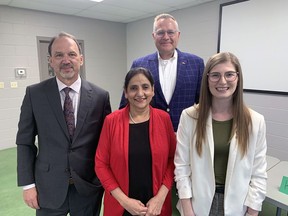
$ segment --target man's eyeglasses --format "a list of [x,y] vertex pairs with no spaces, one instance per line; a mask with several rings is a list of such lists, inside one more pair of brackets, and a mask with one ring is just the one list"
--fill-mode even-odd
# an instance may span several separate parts
[[155,33],[157,37],[164,37],[165,33],[166,35],[166,32],[169,37],[173,37],[178,31],[168,30],[169,31],[160,30],[155,32],[153,33]]
[[[224,73],[224,77],[227,82],[231,82],[235,81],[239,73],[240,72],[229,71]],[[222,76],[220,72],[210,72],[208,73],[207,74],[207,75],[210,81],[213,82],[218,82],[221,78]]]

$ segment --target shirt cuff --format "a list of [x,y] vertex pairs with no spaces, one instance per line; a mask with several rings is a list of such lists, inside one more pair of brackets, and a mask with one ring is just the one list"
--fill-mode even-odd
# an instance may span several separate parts
[[35,183],[31,184],[28,185],[24,186],[23,185],[23,190],[27,190],[32,188],[35,187]]

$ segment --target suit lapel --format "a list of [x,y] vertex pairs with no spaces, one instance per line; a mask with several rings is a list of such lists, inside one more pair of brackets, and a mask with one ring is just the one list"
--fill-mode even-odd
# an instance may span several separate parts
[[152,57],[148,59],[149,63],[149,67],[153,76],[155,85],[154,91],[156,91],[155,94],[157,91],[157,95],[159,95],[162,101],[163,100],[166,104],[166,100],[163,93],[160,82],[159,73],[159,65],[158,56],[157,52],[150,56]]
[[77,136],[78,136],[84,123],[90,106],[91,106],[92,100],[93,99],[92,90],[87,81],[86,81],[82,79],[81,84],[80,101],[77,118],[77,122],[73,139],[74,141]]
[[182,84],[185,80],[186,75],[187,71],[186,66],[187,68],[188,61],[179,50],[175,50],[178,52],[177,71],[177,75],[175,89],[173,95],[178,95],[179,93],[178,94],[179,89],[181,89]]
[[68,138],[69,138],[69,135],[63,112],[62,106],[61,104],[61,100],[59,92],[58,87],[56,80],[56,78],[53,78],[49,80],[44,87],[46,96],[47,96],[49,103],[54,114],[59,124]]
[[208,144],[210,153],[211,162],[213,163],[211,165],[213,168],[214,164],[214,140],[213,136],[212,119],[212,114],[210,110],[207,122],[207,127],[206,131]]
[[226,176],[225,190],[229,188],[228,186],[230,185],[231,179],[233,174],[234,173],[232,172],[236,170],[234,168],[237,156],[237,154],[239,150],[237,146],[237,143],[236,136],[235,134],[231,140],[229,150],[229,154],[227,167]]

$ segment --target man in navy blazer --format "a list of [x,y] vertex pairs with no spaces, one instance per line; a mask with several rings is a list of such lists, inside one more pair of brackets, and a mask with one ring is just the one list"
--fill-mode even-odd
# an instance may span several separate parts
[[[74,216],[94,216],[99,215],[103,193],[103,189],[94,170],[94,162],[95,152],[105,116],[110,113],[111,109],[108,92],[80,78],[79,73],[83,60],[80,47],[75,37],[66,33],[61,33],[52,39],[48,48],[50,65],[54,70],[56,76],[40,83],[27,87],[25,96],[22,105],[16,141],[17,147],[17,163],[18,185],[23,187],[23,197],[26,204],[32,208],[36,209],[36,216],[68,215]],[[69,96],[73,103],[75,128],[74,135],[69,134],[63,111],[65,96],[63,91],[66,87],[70,88]]]
[[[169,14],[161,14],[155,17],[153,27],[153,31],[152,35],[158,52],[140,58],[133,61],[132,67],[145,67],[152,73],[155,83],[154,91],[155,95],[152,100],[151,105],[157,108],[167,111],[170,115],[175,132],[177,131],[179,120],[182,110],[193,105],[194,103],[198,103],[200,91],[200,87],[204,65],[203,59],[195,55],[189,53],[185,53],[176,48],[177,46],[180,34],[178,24],[174,17]],[[126,103],[125,99],[123,96],[120,104],[120,108],[124,107]]]

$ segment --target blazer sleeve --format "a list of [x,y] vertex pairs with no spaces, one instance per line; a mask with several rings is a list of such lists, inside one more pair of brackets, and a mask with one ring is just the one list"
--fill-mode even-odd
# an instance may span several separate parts
[[[253,119],[253,133],[257,140],[255,150],[253,165],[252,170],[252,174],[247,196],[244,204],[249,207],[256,210],[261,211],[262,202],[264,201],[266,193],[267,172],[266,171],[267,166],[266,157],[267,144],[266,141],[266,125],[263,116],[259,114],[255,114],[259,117],[257,120]],[[257,121],[260,124],[256,124]],[[254,131],[257,131],[256,134]]]
[[175,166],[175,172],[174,170],[175,176],[176,186],[178,190],[179,199],[190,198],[192,197],[192,186],[190,176],[191,176],[191,172],[190,163],[191,163],[190,156],[190,145],[191,145],[190,141],[191,139],[190,134],[192,129],[190,125],[189,124],[191,121],[190,117],[188,116],[185,110],[184,110],[181,115],[179,124],[177,132],[177,142],[175,156],[174,160]]

